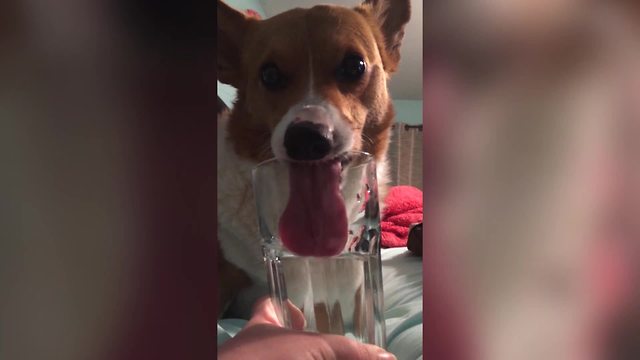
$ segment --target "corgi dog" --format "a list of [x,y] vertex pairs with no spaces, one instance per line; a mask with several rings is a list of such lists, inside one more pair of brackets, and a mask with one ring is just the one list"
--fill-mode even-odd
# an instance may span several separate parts
[[218,80],[237,89],[237,97],[231,110],[222,112],[218,119],[217,151],[218,155],[218,233],[221,291],[225,298],[220,299],[221,310],[230,316],[248,318],[253,303],[258,297],[267,294],[266,273],[263,258],[251,178],[251,170],[261,162],[273,158],[292,164],[331,162],[352,151],[362,151],[372,154],[376,162],[380,199],[384,198],[387,176],[386,154],[395,112],[386,83],[398,66],[404,29],[410,18],[410,1],[368,0],[354,8],[329,5],[321,5],[306,9],[297,8],[264,20],[243,14],[221,1],[217,4],[218,47],[217,70]]

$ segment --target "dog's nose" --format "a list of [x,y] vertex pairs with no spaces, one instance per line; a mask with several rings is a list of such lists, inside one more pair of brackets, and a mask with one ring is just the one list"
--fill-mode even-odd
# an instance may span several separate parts
[[333,143],[333,135],[331,129],[327,124],[309,121],[298,121],[291,124],[287,129],[285,135],[284,144],[287,154],[291,159],[299,161],[307,161],[320,160],[330,153]]

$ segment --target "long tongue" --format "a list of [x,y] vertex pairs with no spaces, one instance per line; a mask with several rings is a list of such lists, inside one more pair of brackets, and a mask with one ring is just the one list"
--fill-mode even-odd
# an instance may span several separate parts
[[341,165],[339,161],[311,164],[299,164],[291,163],[290,168],[290,190],[288,204],[280,219],[279,226],[280,237],[283,243],[288,250],[301,256],[333,256],[339,254],[344,248],[347,240],[348,222],[343,197],[340,190],[340,183]]

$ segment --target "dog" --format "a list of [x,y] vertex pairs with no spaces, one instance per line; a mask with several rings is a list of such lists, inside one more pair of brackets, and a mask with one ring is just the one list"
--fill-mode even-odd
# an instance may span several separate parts
[[[285,162],[308,163],[335,159],[353,150],[371,153],[376,160],[380,199],[384,198],[388,181],[386,155],[395,114],[386,82],[398,67],[404,28],[410,17],[410,1],[368,0],[354,8],[329,5],[316,6],[309,9],[294,9],[265,20],[247,16],[219,0],[217,9],[218,39],[217,73],[219,81],[237,88],[237,97],[230,111],[223,111],[218,120],[218,239],[224,271],[220,274],[223,311],[229,316],[247,318],[254,300],[267,293],[266,279],[251,181],[251,170],[260,162],[274,157]],[[248,281],[236,282],[229,273]]]

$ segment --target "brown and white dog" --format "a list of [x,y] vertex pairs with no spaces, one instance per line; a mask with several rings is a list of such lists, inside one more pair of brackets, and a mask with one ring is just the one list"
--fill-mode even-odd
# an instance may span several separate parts
[[[400,56],[399,49],[410,14],[409,1],[369,0],[352,9],[338,6],[322,5],[307,9],[294,9],[265,20],[248,17],[218,0],[218,54],[217,71],[219,80],[236,88],[237,98],[231,111],[218,118],[218,240],[221,251],[221,304],[225,306],[234,300],[230,312],[234,316],[246,317],[255,298],[266,293],[266,282],[251,182],[251,169],[260,162],[273,157],[286,161],[312,162],[336,158],[349,151],[360,150],[373,154],[378,165],[378,179],[382,199],[386,181],[386,156],[394,112],[386,81],[398,66]],[[230,273],[235,273],[240,280],[234,279]]]

